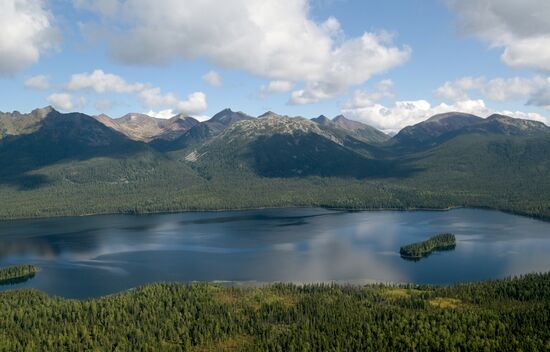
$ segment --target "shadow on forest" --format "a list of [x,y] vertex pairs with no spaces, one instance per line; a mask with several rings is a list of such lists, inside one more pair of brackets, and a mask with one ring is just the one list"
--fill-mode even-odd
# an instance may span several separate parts
[[33,273],[28,275],[16,278],[3,280],[0,280],[0,286],[16,285],[22,283],[23,283],[35,277],[35,273]]
[[44,175],[31,173],[32,171],[64,161],[81,161],[102,156],[108,156],[118,158],[125,158],[146,148],[145,144],[130,140],[122,134],[109,128],[88,115],[78,113],[62,114],[56,111],[52,111],[41,122],[41,127],[33,133],[22,135],[8,136],[0,140],[0,183],[15,186],[22,190],[30,190],[39,188],[52,182]]
[[434,250],[424,255],[419,257],[415,257],[407,256],[402,254],[400,255],[402,259],[408,261],[413,262],[417,262],[423,259],[427,258],[433,254],[439,252],[446,252],[453,251],[456,249],[456,245],[451,245],[453,246],[444,247]]
[[[351,177],[359,179],[374,178],[405,178],[423,170],[408,165],[401,160],[389,158],[385,159],[368,158],[358,153],[315,133],[297,135],[283,134],[277,134],[270,136],[262,136],[252,143],[250,150],[250,156],[254,163],[253,167],[257,174],[264,177],[277,177],[288,178],[306,176],[337,177]],[[370,147],[365,142],[365,148]]]

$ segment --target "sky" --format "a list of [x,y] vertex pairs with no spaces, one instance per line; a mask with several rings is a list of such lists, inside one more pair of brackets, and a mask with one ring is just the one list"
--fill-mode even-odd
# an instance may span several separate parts
[[550,123],[550,1],[544,0],[217,0],[0,0],[0,111],[28,111],[51,104],[60,111],[78,111],[93,115],[104,113],[115,118],[130,112],[141,112],[165,119],[180,112],[204,120],[227,107],[256,116],[270,110],[284,115],[309,117],[343,115],[391,133],[441,112],[458,111],[473,113],[483,117],[498,113]]

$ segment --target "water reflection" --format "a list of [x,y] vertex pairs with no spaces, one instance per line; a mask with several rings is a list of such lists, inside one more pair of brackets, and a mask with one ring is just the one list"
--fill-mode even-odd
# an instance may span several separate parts
[[7,286],[20,284],[25,282],[35,277],[35,273],[31,273],[31,274],[24,276],[10,279],[0,280],[0,287],[3,286]]
[[[323,281],[368,282],[372,281],[395,282],[445,283],[496,278],[534,271],[550,270],[550,257],[546,255],[550,249],[550,223],[487,210],[462,209],[445,212],[341,212],[318,209],[280,209],[231,212],[171,214],[143,216],[120,215],[0,222],[0,266],[22,263],[39,264],[43,270],[32,280],[22,283],[16,287],[35,287],[51,293],[68,297],[86,297],[107,294],[154,281],[217,281],[270,282],[274,281],[317,282]],[[430,234],[452,232],[457,236],[457,248],[450,252],[437,252],[418,262],[403,261],[398,252],[402,245],[426,239]]]

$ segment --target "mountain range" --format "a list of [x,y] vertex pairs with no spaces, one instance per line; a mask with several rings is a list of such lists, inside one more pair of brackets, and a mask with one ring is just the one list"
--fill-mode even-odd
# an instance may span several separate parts
[[0,217],[4,218],[118,212],[143,212],[278,206],[323,206],[353,208],[443,208],[461,206],[489,207],[542,217],[550,216],[550,128],[543,123],[498,115],[485,118],[457,112],[436,115],[418,124],[406,127],[392,137],[372,127],[341,115],[330,119],[323,115],[312,119],[284,116],[271,112],[256,117],[226,109],[204,122],[180,114],[168,119],[159,119],[143,114],[133,113],[114,119],[105,115],[91,116],[79,113],[62,114],[49,106],[24,115],[18,112],[0,113],[0,199],[6,200],[0,207]]

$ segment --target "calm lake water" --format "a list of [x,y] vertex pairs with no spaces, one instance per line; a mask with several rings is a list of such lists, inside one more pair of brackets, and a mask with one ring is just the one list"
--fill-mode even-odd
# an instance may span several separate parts
[[[372,281],[430,283],[441,284],[497,278],[536,271],[550,271],[550,223],[494,211],[471,209],[460,209],[443,212],[403,212],[391,211],[369,212],[344,212],[321,209],[273,209],[229,212],[205,212],[140,216],[120,215],[46,219],[0,222],[0,266],[27,263],[38,264],[43,269],[32,280],[12,286],[0,286],[0,290],[31,287],[65,297],[83,298],[113,293],[147,283],[161,281],[223,281],[248,284],[278,281],[307,282],[333,281],[359,283]],[[425,239],[439,232],[452,232],[458,237],[455,251],[435,253],[419,262],[404,261],[398,254],[400,246]]]

